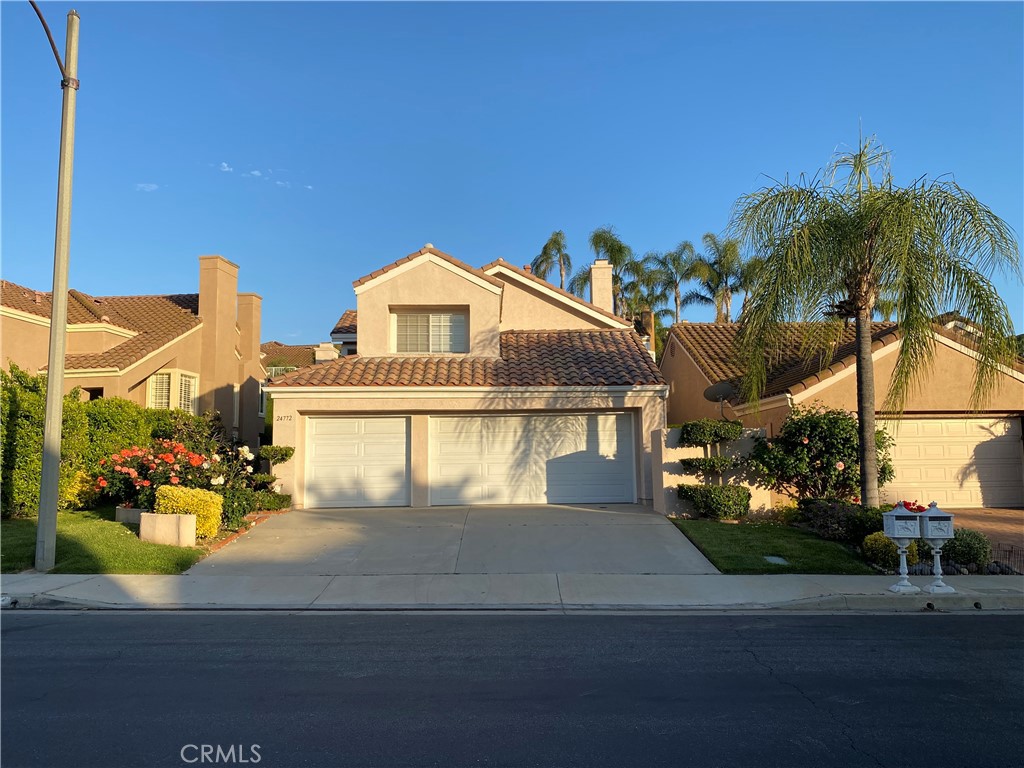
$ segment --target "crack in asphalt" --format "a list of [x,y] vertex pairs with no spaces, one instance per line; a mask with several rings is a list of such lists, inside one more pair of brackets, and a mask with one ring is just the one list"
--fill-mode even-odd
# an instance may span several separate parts
[[768,671],[770,677],[781,685],[787,686],[795,691],[803,698],[816,710],[826,715],[833,723],[839,727],[842,734],[846,739],[852,751],[869,759],[880,768],[888,768],[875,755],[859,747],[855,741],[847,724],[840,720],[830,709],[820,706],[817,701],[796,684],[777,675],[773,667],[761,659],[751,646],[745,644],[742,649],[760,666]]

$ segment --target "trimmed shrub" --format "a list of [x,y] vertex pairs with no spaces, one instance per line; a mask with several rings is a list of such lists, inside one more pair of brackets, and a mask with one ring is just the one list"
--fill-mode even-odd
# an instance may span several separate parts
[[94,467],[102,459],[128,446],[149,444],[152,433],[152,419],[151,412],[135,403],[122,398],[112,397],[93,400],[84,404],[84,409],[88,424],[88,444],[84,453],[84,462],[86,467]]
[[680,431],[679,446],[702,446],[739,439],[742,434],[743,427],[741,422],[737,421],[706,419],[700,419],[679,424]]
[[982,567],[986,566],[992,559],[991,543],[982,532],[973,529],[963,528],[955,528],[954,533],[954,538],[946,542],[942,550],[942,558],[944,562],[955,563],[962,566],[975,565]]
[[289,508],[291,505],[291,496],[286,494],[281,494],[266,490],[259,490],[254,492],[255,509],[263,511],[275,511]]
[[247,488],[228,488],[223,493],[222,523],[226,528],[235,529],[241,526],[246,515],[257,510],[257,492]]
[[258,457],[269,462],[271,466],[285,463],[292,458],[295,449],[291,446],[277,445],[266,445],[259,448]]
[[[29,375],[12,363],[10,373],[0,371],[0,416],[3,420],[2,441],[0,461],[0,510],[4,517],[35,517],[38,512],[42,463],[46,381],[45,375]],[[73,503],[78,482],[77,474],[83,467],[83,453],[89,442],[83,405],[79,399],[79,391],[75,389],[64,397],[63,407],[61,457],[58,490],[58,506]]]
[[713,456],[701,458],[688,458],[680,460],[680,465],[685,473],[705,476],[712,475],[719,475],[735,467],[736,463],[735,459],[725,456]]
[[250,475],[249,480],[253,488],[257,490],[269,490],[273,485],[277,478],[273,474],[267,473],[254,473]]
[[863,541],[866,536],[883,529],[882,508],[867,508],[846,501],[823,499],[803,499],[798,502],[799,520],[806,527],[822,538],[849,544],[856,544]]
[[196,535],[200,538],[208,538],[216,535],[220,527],[222,515],[223,498],[214,492],[193,488],[186,488],[178,486],[165,485],[157,488],[154,512],[160,514],[194,514],[196,518]]
[[[899,568],[898,546],[882,532],[875,532],[864,538],[862,545],[862,552],[868,561],[888,570],[895,570]],[[907,562],[908,566],[917,564],[919,560],[916,540],[912,541],[908,547]]]
[[748,514],[751,496],[750,489],[740,486],[720,486],[680,484],[677,492],[678,498],[691,502],[700,516],[715,519],[735,519]]
[[[772,438],[757,437],[750,458],[750,464],[764,479],[768,487],[777,492],[800,498],[855,499],[860,488],[859,443],[858,423],[854,414],[842,410],[817,407],[795,407],[782,424],[779,434]],[[892,440],[882,429],[876,431],[876,450],[878,458],[878,483],[883,485],[895,476],[889,453]]]

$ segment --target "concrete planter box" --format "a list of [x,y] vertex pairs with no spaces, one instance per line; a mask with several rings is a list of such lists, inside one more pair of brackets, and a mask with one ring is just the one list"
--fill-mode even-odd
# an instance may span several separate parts
[[140,515],[148,510],[137,508],[117,506],[115,509],[115,521],[121,523],[136,525],[140,525]]
[[141,512],[139,536],[141,540],[155,543],[186,547],[194,547],[196,543],[196,516],[189,514],[160,514],[148,512]]

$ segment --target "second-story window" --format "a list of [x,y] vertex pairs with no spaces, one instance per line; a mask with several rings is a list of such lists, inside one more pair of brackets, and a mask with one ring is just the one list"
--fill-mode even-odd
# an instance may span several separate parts
[[466,327],[466,314],[457,312],[406,312],[396,313],[396,336],[395,351],[399,353],[464,353],[468,351]]

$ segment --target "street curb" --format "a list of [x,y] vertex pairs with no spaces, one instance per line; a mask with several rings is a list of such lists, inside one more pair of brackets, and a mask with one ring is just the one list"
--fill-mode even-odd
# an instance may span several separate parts
[[319,605],[303,603],[283,605],[168,604],[164,605],[116,604],[52,597],[42,593],[21,595],[5,595],[12,604],[6,610],[42,609],[47,610],[138,611],[223,611],[348,613],[397,611],[416,613],[450,612],[511,611],[532,613],[597,612],[644,612],[649,613],[672,612],[804,612],[927,613],[973,613],[1024,612],[1024,595],[832,595],[775,603],[756,603],[661,605],[639,604],[402,604]]

